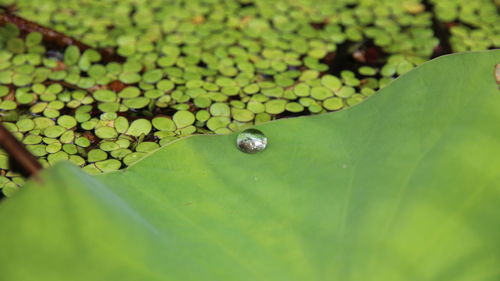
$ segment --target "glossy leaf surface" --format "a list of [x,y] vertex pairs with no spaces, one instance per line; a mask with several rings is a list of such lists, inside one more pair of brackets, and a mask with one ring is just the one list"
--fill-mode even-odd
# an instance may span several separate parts
[[494,79],[494,65],[500,61],[500,51],[447,56],[427,63],[397,80],[364,103],[349,109],[325,115],[277,121],[257,126],[268,138],[268,147],[257,154],[240,153],[235,144],[237,135],[191,137],[174,142],[125,170],[92,177],[69,164],[59,164],[45,171],[40,183],[32,182],[14,197],[0,204],[0,273],[3,280],[105,280],[109,281],[148,280],[231,280],[303,281],[320,280],[358,281],[417,280],[465,280],[475,281],[500,279],[500,93]]

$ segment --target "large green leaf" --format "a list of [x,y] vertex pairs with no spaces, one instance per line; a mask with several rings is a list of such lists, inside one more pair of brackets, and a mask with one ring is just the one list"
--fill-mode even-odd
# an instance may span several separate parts
[[173,143],[126,170],[95,177],[88,176],[69,164],[61,164],[47,170],[38,182],[32,182],[13,198],[2,202],[0,208],[0,279],[8,281],[58,280],[121,280],[218,280],[284,280],[390,281],[395,280],[476,281],[500,279],[500,93],[494,79],[493,67],[500,59],[500,51],[447,56],[427,63],[399,79],[367,101],[353,108],[332,114],[271,122],[258,127],[269,137],[269,149],[257,154],[244,154],[235,148],[235,135],[190,137]]

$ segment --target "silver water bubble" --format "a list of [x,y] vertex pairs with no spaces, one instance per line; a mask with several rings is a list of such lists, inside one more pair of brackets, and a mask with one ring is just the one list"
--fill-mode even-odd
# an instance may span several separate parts
[[237,138],[237,147],[243,152],[253,154],[261,151],[265,149],[267,145],[267,137],[260,131],[256,129],[247,129],[240,133]]

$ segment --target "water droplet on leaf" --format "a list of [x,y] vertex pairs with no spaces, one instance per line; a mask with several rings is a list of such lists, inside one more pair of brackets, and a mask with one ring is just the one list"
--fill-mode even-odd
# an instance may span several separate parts
[[247,129],[239,134],[237,138],[237,145],[239,149],[243,152],[247,153],[251,153],[251,154],[259,152],[265,149],[267,145],[267,137],[260,131],[256,129]]

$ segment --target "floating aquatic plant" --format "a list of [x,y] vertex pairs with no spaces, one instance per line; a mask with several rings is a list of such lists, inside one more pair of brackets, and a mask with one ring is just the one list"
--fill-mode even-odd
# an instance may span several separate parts
[[[453,51],[487,49],[499,46],[498,15],[494,14],[494,4],[485,0],[470,5],[461,0],[427,1],[301,1],[174,1],[167,3],[160,1],[45,1],[41,4],[34,0],[0,0],[4,7],[0,14],[0,118],[9,130],[47,167],[62,160],[68,160],[92,173],[116,170],[130,165],[151,151],[179,137],[207,133],[224,134],[245,129],[254,125],[281,118],[330,112],[358,104],[397,77],[435,56]],[[2,186],[14,186],[23,180],[10,170],[5,154],[0,154]]]

